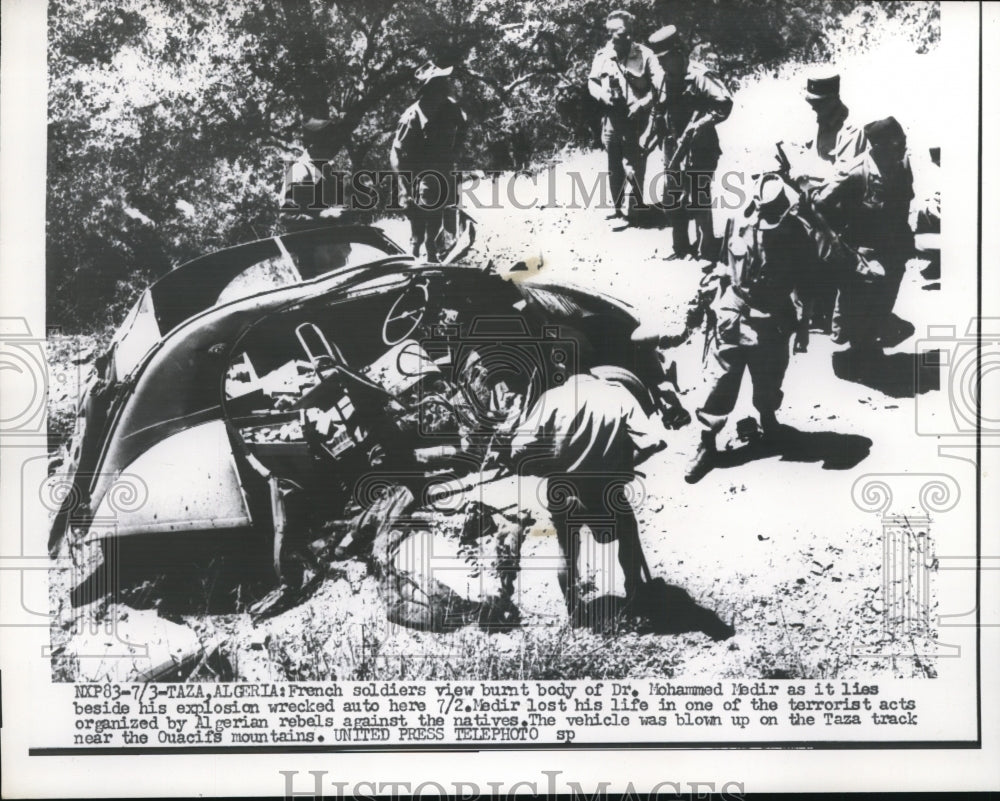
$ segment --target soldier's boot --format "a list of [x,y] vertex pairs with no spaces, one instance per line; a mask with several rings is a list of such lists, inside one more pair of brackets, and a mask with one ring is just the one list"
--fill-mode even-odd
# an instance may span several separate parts
[[710,431],[702,431],[699,445],[685,472],[685,482],[692,484],[697,483],[711,470],[714,465],[717,453],[714,433]]
[[774,444],[776,440],[780,440],[782,432],[787,430],[777,419],[774,411],[764,411],[760,413],[761,439],[766,444]]

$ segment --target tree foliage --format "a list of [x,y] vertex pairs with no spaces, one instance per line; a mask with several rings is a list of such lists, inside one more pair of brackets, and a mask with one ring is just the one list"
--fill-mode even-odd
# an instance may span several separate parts
[[[322,147],[346,169],[385,168],[387,147],[400,112],[414,99],[413,70],[427,59],[455,67],[455,86],[473,125],[464,164],[477,169],[521,168],[567,144],[593,145],[596,117],[585,88],[592,53],[604,42],[603,19],[614,6],[634,12],[640,33],[673,22],[733,79],[764,64],[823,58],[841,18],[869,2],[822,0],[628,0],[619,4],[597,0],[237,0],[113,0],[54,0],[50,3],[47,244],[47,271],[50,323],[93,329],[115,321],[145,283],[197,254],[275,231],[283,162],[299,143],[304,118],[331,119]],[[925,48],[938,36],[935,4],[885,3],[880,13],[907,17]]]

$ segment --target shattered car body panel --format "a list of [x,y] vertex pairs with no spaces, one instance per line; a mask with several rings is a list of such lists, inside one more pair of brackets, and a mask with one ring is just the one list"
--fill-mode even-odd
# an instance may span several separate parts
[[248,527],[252,521],[224,423],[220,420],[210,420],[182,430],[158,442],[140,455],[129,465],[128,474],[142,479],[142,502],[123,516],[112,491],[104,491],[94,515],[95,520],[115,520],[115,535],[121,537],[137,534],[216,530]]
[[329,273],[368,263],[378,258],[400,254],[402,250],[377,229],[366,226],[346,226],[334,229],[316,229],[298,234],[265,239],[225,249],[183,264],[159,280],[145,291],[117,332],[112,342],[116,376],[127,376],[155,344],[177,326],[210,307],[225,304],[246,295],[261,293],[261,283],[268,283],[274,288],[310,281]]
[[[79,404],[77,431],[70,450],[66,473],[75,485],[52,524],[48,548],[54,550],[70,522],[85,524],[125,465],[159,441],[190,426],[221,417],[217,369],[222,346],[264,310],[314,292],[316,284],[336,283],[336,277],[377,260],[394,262],[403,251],[377,229],[364,225],[308,231],[249,243],[220,251],[182,265],[145,290],[114,336]],[[269,290],[239,293],[238,281],[249,273],[262,271],[279,262],[295,279],[285,279]]]
[[[274,565],[281,574],[289,532],[301,538],[372,503],[365,487],[390,483],[408,487],[420,498],[430,485],[482,470],[496,445],[498,431],[545,390],[577,371],[612,363],[636,373],[652,388],[661,378],[651,346],[630,341],[640,323],[628,305],[600,293],[538,281],[513,282],[468,260],[445,264],[418,263],[373,226],[345,226],[297,233],[227,249],[181,266],[146,290],[112,341],[81,404],[78,428],[68,462],[75,489],[54,519],[48,544],[55,554],[67,529],[91,539],[242,529],[264,531],[274,538]],[[145,484],[146,500],[135,508],[114,509],[114,487],[122,475],[136,476]],[[113,527],[92,526],[92,520],[114,517]]]

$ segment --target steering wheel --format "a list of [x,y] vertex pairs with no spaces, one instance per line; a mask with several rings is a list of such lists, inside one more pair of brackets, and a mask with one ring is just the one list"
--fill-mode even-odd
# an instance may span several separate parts
[[383,343],[388,346],[393,346],[406,339],[415,331],[422,321],[427,311],[429,304],[429,295],[427,283],[415,283],[406,288],[393,303],[383,323],[382,330]]

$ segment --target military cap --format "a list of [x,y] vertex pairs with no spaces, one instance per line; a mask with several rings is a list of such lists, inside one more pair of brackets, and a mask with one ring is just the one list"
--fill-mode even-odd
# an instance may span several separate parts
[[686,49],[686,44],[678,33],[675,25],[667,25],[659,29],[649,36],[647,41],[655,56],[659,57],[678,49]]
[[894,117],[891,116],[884,119],[871,122],[864,126],[864,131],[867,138],[871,144],[878,145],[893,139],[902,140],[905,144],[906,138],[905,133],[901,125]]
[[839,97],[840,89],[840,78],[839,74],[829,74],[827,75],[811,77],[807,79],[805,94],[807,101],[820,100],[833,97]]
[[303,122],[303,126],[304,130],[310,133],[317,133],[327,128],[333,124],[331,119],[323,119],[311,116],[307,120]]
[[437,66],[434,62],[428,61],[417,69],[415,73],[415,78],[421,86],[425,86],[433,80],[437,78],[442,78],[449,77],[453,71],[453,67],[441,68]]

